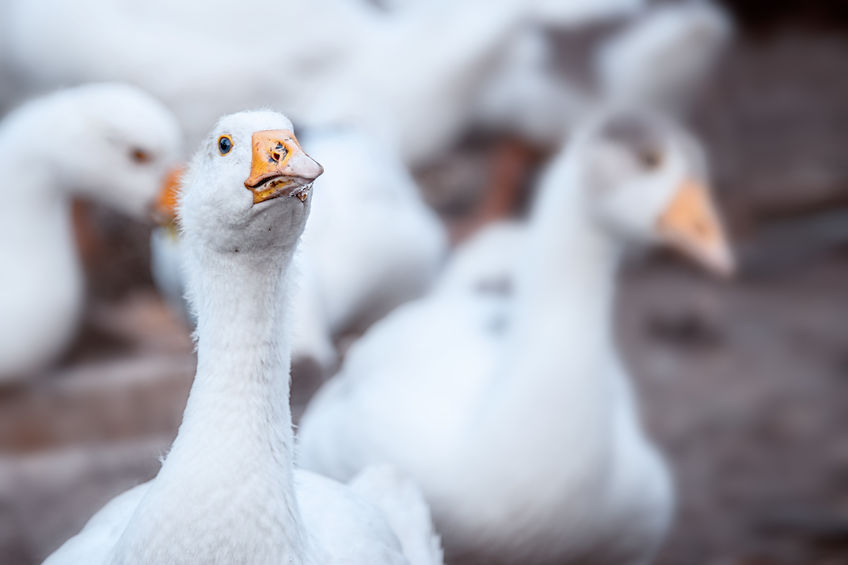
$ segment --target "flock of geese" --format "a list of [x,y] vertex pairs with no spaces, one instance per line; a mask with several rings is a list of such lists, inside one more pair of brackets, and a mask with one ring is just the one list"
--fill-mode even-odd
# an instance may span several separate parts
[[[725,14],[705,2],[646,7],[638,0],[596,2],[353,0],[211,2],[81,2],[96,16],[77,28],[57,17],[81,3],[8,1],[1,9],[6,30],[0,68],[22,92],[85,82],[24,103],[0,123],[0,176],[6,187],[0,230],[3,328],[0,334],[0,381],[19,381],[56,361],[76,334],[85,298],[82,270],[73,244],[70,199],[83,195],[140,218],[154,209],[159,225],[151,236],[153,274],[162,294],[195,328],[198,367],[178,434],[156,477],[114,498],[46,561],[47,565],[237,563],[266,564],[644,564],[652,561],[672,522],[675,496],[670,470],[642,425],[635,393],[613,337],[617,268],[630,247],[666,245],[724,277],[733,271],[733,257],[709,188],[707,160],[701,145],[678,121],[730,34]],[[441,220],[426,204],[410,168],[435,160],[473,125],[517,132],[532,143],[559,145],[537,183],[526,219],[492,221],[452,251]],[[588,55],[593,79],[586,83],[552,71],[554,43],[538,24],[566,31],[618,17],[627,23]],[[305,360],[329,374],[293,431],[290,368]],[[343,356],[336,348],[340,334],[368,327]],[[286,114],[242,107],[285,107]],[[185,145],[197,148],[186,166]]]

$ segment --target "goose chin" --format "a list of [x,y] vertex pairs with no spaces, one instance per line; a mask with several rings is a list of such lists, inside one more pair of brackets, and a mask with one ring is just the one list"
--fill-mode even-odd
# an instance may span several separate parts
[[313,185],[312,181],[309,183],[302,186],[298,189],[294,190],[290,195],[295,197],[302,202],[305,202],[311,192]]
[[251,189],[253,193],[253,205],[277,198],[293,196],[304,202],[308,196],[312,186],[312,182],[304,183],[299,179],[279,177],[270,179],[258,186]]

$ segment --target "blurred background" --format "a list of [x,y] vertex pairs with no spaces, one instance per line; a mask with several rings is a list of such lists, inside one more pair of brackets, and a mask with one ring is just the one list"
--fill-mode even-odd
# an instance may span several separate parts
[[[628,0],[547,0],[530,9],[508,2],[431,3],[402,0],[251,1],[243,5],[121,1],[0,1],[0,112],[9,113],[34,96],[90,81],[123,80],[149,91],[177,115],[190,152],[221,113],[268,105],[291,115],[302,138],[321,128],[357,125],[394,149],[455,245],[490,220],[522,214],[543,163],[567,141],[569,130],[599,99],[641,94],[680,116],[704,143],[711,163],[713,185],[737,253],[740,268],[734,279],[717,282],[662,251],[630,260],[622,276],[616,329],[623,354],[636,380],[648,425],[675,468],[680,500],[676,522],[657,562],[667,565],[695,563],[754,565],[848,562],[848,303],[844,299],[848,266],[848,4],[835,0],[726,0],[691,19],[659,24],[616,52],[612,45],[671,5]],[[150,222],[124,216],[91,198],[73,200],[73,236],[86,277],[85,305],[80,327],[60,358],[30,374],[0,383],[0,564],[39,563],[114,495],[153,476],[177,428],[195,367],[188,320],[162,297],[151,273]],[[294,366],[295,416],[312,390],[333,368]],[[358,322],[333,333],[341,353],[367,325]],[[665,78],[669,51],[698,76]],[[666,49],[651,51],[654,39]]]

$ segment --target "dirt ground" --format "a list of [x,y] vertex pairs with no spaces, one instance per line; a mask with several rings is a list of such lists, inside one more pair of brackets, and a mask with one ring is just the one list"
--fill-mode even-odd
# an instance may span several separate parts
[[[663,255],[633,262],[623,273],[618,313],[618,337],[642,398],[645,418],[676,472],[679,501],[678,520],[657,562],[663,565],[743,565],[848,564],[848,302],[843,298],[848,276],[848,93],[848,38],[832,33],[782,33],[746,41],[735,48],[695,121],[714,158],[716,183],[739,245],[742,270],[734,281],[715,281]],[[96,290],[85,332],[67,360],[53,373],[0,392],[0,564],[34,564],[80,528],[92,513],[115,494],[152,476],[177,427],[194,366],[188,332],[147,285],[126,290],[116,292]],[[145,238],[116,244],[138,265],[145,265]],[[124,264],[114,271],[122,282],[128,270]]]

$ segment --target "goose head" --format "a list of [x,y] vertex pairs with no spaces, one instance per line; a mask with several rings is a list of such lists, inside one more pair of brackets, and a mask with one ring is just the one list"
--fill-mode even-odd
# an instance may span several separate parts
[[145,218],[164,179],[182,156],[182,138],[180,129],[174,115],[159,102],[144,92],[132,86],[120,84],[93,84],[58,92],[44,101],[48,104],[32,110],[48,121],[49,133],[45,131],[34,132],[39,138],[35,145],[44,151],[44,163],[53,162],[52,172],[57,181],[54,185],[66,188],[71,194],[101,202],[137,218]]
[[233,114],[221,118],[195,154],[183,178],[178,213],[183,232],[187,235],[200,234],[205,243],[225,252],[248,252],[252,250],[293,246],[302,232],[309,212],[311,187],[314,180],[323,173],[323,168],[303,151],[294,133],[292,124],[284,115],[269,111],[253,111]]
[[578,173],[586,190],[591,214],[602,228],[625,243],[660,244],[672,247],[712,271],[724,276],[730,275],[734,268],[733,257],[709,188],[705,155],[700,145],[693,137],[672,121],[658,114],[630,111],[617,111],[606,114],[585,129],[576,141],[579,169]]

